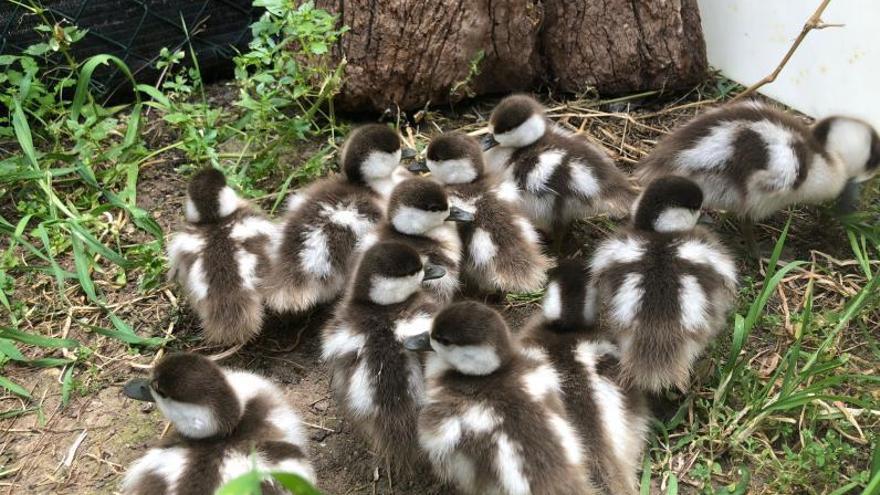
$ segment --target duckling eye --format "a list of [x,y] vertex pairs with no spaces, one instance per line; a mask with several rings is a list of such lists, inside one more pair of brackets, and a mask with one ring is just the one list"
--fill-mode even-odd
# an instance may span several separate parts
[[440,336],[436,336],[438,337],[433,337],[433,340],[442,345],[447,346],[451,344],[451,341],[447,338]]

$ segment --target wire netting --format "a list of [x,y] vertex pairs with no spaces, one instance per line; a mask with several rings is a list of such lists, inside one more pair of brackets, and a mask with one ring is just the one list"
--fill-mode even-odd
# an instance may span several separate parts
[[[41,35],[34,28],[44,21],[25,6],[38,5],[43,8],[51,23],[59,23],[63,26],[74,25],[89,31],[84,38],[72,46],[72,53],[78,61],[99,53],[112,54],[125,61],[138,80],[144,82],[154,80],[159,74],[154,65],[163,46],[170,50],[189,49],[190,42],[197,58],[203,76],[207,81],[231,74],[231,59],[237,51],[244,49],[251,37],[249,25],[260,16],[262,9],[252,7],[252,0],[40,0],[0,0],[0,54],[18,54],[29,46],[41,41]],[[93,81],[97,92],[105,95],[129,93],[130,88],[119,69],[114,66],[96,71]]]

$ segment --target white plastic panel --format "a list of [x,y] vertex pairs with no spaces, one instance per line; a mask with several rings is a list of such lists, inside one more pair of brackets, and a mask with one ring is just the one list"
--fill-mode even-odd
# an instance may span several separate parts
[[[775,82],[763,87],[760,92],[811,116],[820,117],[837,113],[861,117],[880,129],[880,12],[880,0],[832,0],[822,17],[823,22],[846,25],[811,31]],[[710,64],[721,70],[724,75],[746,86],[755,83],[775,68],[799,33],[803,25],[819,4],[821,0],[698,0],[700,8]]]

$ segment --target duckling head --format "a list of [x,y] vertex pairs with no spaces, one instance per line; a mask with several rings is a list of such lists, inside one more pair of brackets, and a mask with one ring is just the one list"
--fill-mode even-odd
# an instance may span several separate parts
[[867,181],[880,171],[880,137],[875,129],[869,124],[859,119],[841,116],[831,116],[816,123],[813,128],[813,134],[826,150],[838,156],[844,164],[848,178],[857,183]]
[[543,317],[554,327],[564,330],[568,329],[577,330],[594,324],[596,317],[596,309],[595,290],[590,286],[589,267],[581,261],[574,259],[565,259],[560,261],[558,265],[549,271],[549,281],[542,302]]
[[407,245],[397,242],[381,242],[370,247],[362,256],[355,275],[353,296],[355,300],[386,306],[403,302],[420,290],[422,281],[440,278],[446,273],[442,267],[424,262],[416,250]]
[[243,411],[240,402],[221,369],[214,362],[200,355],[189,353],[175,353],[167,356],[158,362],[154,368],[150,379],[133,379],[126,383],[123,389],[124,394],[132,399],[154,402],[163,415],[172,423],[180,434],[186,437],[197,439],[229,435],[240,421]]
[[677,176],[664,176],[650,183],[634,205],[633,223],[637,229],[664,233],[688,231],[694,228],[700,216],[700,212],[703,200],[703,193],[699,186],[689,179]]
[[187,221],[194,224],[212,223],[228,216],[236,211],[244,203],[231,188],[227,185],[225,177],[221,171],[213,168],[208,168],[199,171],[193,177],[188,185],[184,213]]
[[489,375],[510,360],[514,351],[509,329],[501,316],[494,310],[483,304],[472,301],[464,301],[449,305],[436,315],[430,332],[410,337],[405,340],[404,345],[407,349],[415,351],[433,351],[450,366],[462,374],[480,376]]
[[519,148],[529,146],[544,136],[547,129],[547,124],[542,105],[532,97],[525,95],[511,95],[502,100],[493,111],[490,120],[490,133],[483,141],[483,151],[487,150],[496,145],[515,148]]
[[341,152],[341,164],[343,172],[349,181],[360,184],[365,184],[370,182],[389,178],[400,163],[403,153],[400,136],[397,131],[386,125],[380,124],[369,124],[357,128],[351,132],[343,145]]
[[473,138],[462,133],[453,132],[444,134],[433,139],[427,149],[425,162],[415,164],[409,169],[415,172],[430,171],[433,178],[443,184],[461,184],[470,183],[480,178],[484,173],[485,166],[479,143]]
[[423,235],[447,221],[468,222],[473,220],[473,214],[459,208],[449,205],[447,194],[440,184],[423,178],[413,178],[404,181],[397,185],[390,196],[388,210],[388,217],[396,231],[410,235]]

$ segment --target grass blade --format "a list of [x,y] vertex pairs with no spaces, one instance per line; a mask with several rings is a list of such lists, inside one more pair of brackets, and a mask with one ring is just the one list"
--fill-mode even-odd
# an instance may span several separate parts
[[71,393],[73,389],[73,375],[74,365],[72,364],[66,367],[62,375],[62,407],[66,407],[70,400]]
[[30,399],[31,395],[25,388],[9,379],[4,376],[0,375],[0,387],[1,387],[15,394],[25,398]]
[[89,299],[98,303],[98,298],[95,287],[89,272],[91,268],[91,260],[84,251],[82,243],[78,237],[74,235],[71,240],[74,256],[74,260],[78,281]]
[[75,349],[81,345],[77,340],[48,337],[27,333],[11,328],[2,328],[0,331],[0,337],[17,341],[24,344],[42,347],[57,348],[62,348]]
[[[137,84],[130,71],[126,63],[117,57],[109,54],[99,54],[91,57],[84,62],[78,78],[78,83],[70,109],[70,118],[75,121],[79,120],[80,115],[87,96],[90,95],[89,88],[94,70],[99,66],[106,65],[112,61],[128,79],[132,83],[132,87],[137,88]],[[140,104],[140,93],[136,90],[134,93],[137,103]]]
[[13,100],[13,109],[12,120],[14,132],[17,140],[25,156],[31,164],[34,169],[39,169],[36,152],[33,143],[31,131],[24,112],[19,101],[16,99]]

